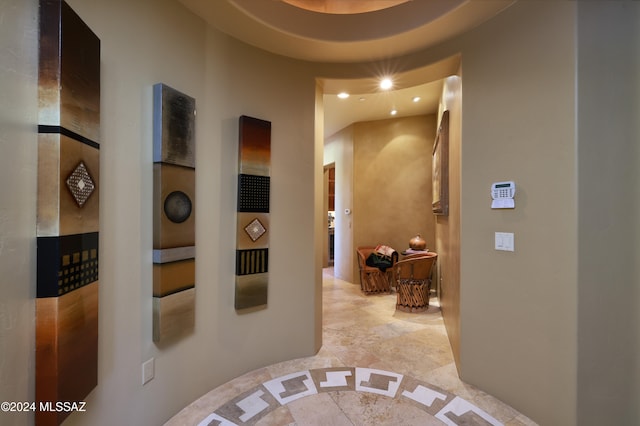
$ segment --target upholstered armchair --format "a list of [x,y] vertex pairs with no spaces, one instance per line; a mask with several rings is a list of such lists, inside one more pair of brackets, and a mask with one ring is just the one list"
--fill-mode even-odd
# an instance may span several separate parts
[[398,261],[398,254],[395,250],[390,257],[391,265],[384,270],[378,267],[367,265],[367,260],[372,253],[376,252],[376,246],[362,246],[357,248],[357,255],[359,270],[361,290],[366,294],[386,292],[390,292],[391,284],[393,280],[393,265]]
[[397,262],[393,267],[394,279],[397,291],[397,300],[396,309],[407,312],[420,312],[428,309],[432,270],[437,258],[437,254],[432,252],[428,252],[424,254],[415,254]]

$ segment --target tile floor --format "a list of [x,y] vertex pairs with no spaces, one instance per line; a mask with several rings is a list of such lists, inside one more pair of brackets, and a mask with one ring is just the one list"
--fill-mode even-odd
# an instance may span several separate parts
[[364,296],[357,285],[334,278],[331,269],[325,269],[323,275],[323,347],[315,356],[279,363],[246,374],[216,388],[186,407],[167,422],[165,426],[192,425],[204,426],[257,425],[374,425],[379,426],[394,425],[536,425],[531,420],[495,398],[463,382],[458,378],[437,300],[432,298],[429,310],[421,313],[406,313],[395,310],[396,293]]

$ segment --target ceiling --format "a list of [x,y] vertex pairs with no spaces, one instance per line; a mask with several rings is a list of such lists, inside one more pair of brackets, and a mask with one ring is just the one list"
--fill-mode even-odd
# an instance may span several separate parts
[[284,2],[310,11],[337,14],[349,14],[362,13],[385,9],[408,1],[410,0],[321,0],[281,0]]
[[[516,0],[178,0],[189,9],[217,29],[247,43],[273,53],[307,61],[333,63],[351,63],[377,61],[412,53],[435,45],[464,32],[488,20],[513,3]],[[403,76],[394,75],[395,87],[385,91],[380,90],[375,79],[381,76],[364,76],[360,79],[322,81],[325,94],[325,136],[329,135],[354,122],[389,118],[391,109],[397,108],[397,117],[435,112],[442,87],[442,76],[435,78],[433,73],[410,72]],[[349,99],[339,99],[336,95],[342,91],[350,92]],[[420,102],[411,102],[415,96],[420,96]]]

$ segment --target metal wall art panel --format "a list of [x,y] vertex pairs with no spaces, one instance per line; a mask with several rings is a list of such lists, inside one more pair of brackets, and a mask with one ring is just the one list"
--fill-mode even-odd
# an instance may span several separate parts
[[[100,40],[72,9],[62,0],[40,0],[38,154],[37,263],[36,338],[36,403],[50,403],[83,401],[97,384],[98,374],[99,210],[100,177],[99,173],[100,97]],[[37,425],[59,425],[70,412],[38,410],[35,415]]]
[[268,297],[268,268],[270,189],[271,122],[245,116],[241,116],[239,122],[239,169],[237,203],[236,258],[236,274],[235,307],[237,311],[266,305]]
[[437,215],[448,215],[449,203],[449,110],[443,112],[442,116],[434,144],[432,156],[432,212]]
[[153,142],[154,175],[153,214],[153,341],[158,342],[167,341],[192,331],[195,323],[195,112],[195,99],[161,83],[154,85]]

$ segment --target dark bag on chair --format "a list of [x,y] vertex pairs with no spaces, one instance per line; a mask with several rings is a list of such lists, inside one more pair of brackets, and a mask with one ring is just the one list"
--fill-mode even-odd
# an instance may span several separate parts
[[366,260],[366,265],[371,267],[375,267],[379,269],[384,273],[388,267],[389,269],[392,265],[392,261],[390,257],[385,256],[375,253],[371,253]]

